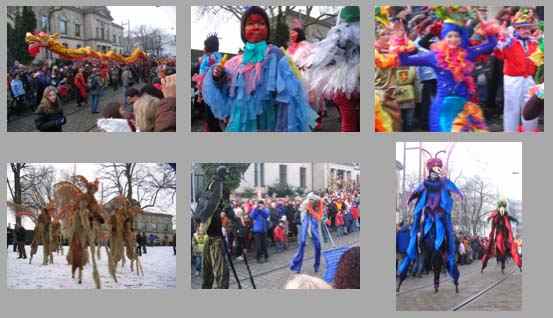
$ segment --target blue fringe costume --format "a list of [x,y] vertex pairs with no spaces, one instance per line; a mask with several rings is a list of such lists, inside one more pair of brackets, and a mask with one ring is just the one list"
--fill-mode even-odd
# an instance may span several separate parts
[[214,80],[212,75],[213,67],[208,71],[203,84],[203,97],[217,119],[230,119],[225,131],[232,132],[246,132],[267,131],[290,132],[304,132],[311,131],[316,123],[317,114],[309,105],[307,95],[300,80],[293,72],[289,58],[282,50],[269,44],[261,61],[252,61],[244,62],[243,55],[235,56],[225,64],[225,79],[218,81]]
[[[451,213],[453,205],[451,193],[462,194],[454,183],[446,178],[440,178],[436,180],[432,180],[428,177],[417,189],[410,197],[409,202],[416,198],[418,199],[413,213],[413,222],[411,226],[410,238],[405,257],[399,266],[398,275],[401,283],[406,277],[410,264],[416,261],[418,257],[422,257],[418,255],[417,244],[417,234],[421,232],[422,242],[435,253],[441,254],[444,250],[447,257],[447,270],[455,285],[458,285],[459,273],[456,263],[456,236],[452,224]],[[421,217],[424,215],[423,227],[421,231]]]

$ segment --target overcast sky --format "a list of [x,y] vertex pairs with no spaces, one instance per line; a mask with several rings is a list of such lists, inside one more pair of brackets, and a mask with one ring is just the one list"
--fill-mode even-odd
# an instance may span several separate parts
[[[491,184],[491,189],[496,192],[499,192],[502,197],[513,200],[522,200],[522,179],[523,175],[522,166],[522,143],[518,142],[461,142],[457,143],[437,142],[422,143],[422,147],[428,150],[433,154],[441,150],[445,150],[453,148],[449,164],[450,175],[453,179],[460,175],[467,178],[475,175],[479,175]],[[407,150],[406,170],[407,174],[418,176],[419,166],[419,152],[416,150]],[[396,160],[403,163],[403,147],[404,143],[398,142],[396,145]],[[408,142],[406,147],[419,147],[419,142]],[[445,162],[446,156],[442,153],[439,157]],[[423,157],[425,163],[428,157]]]
[[[191,49],[203,50],[204,46],[203,43],[206,37],[213,32],[218,34],[220,41],[220,51],[228,53],[237,53],[239,49],[244,46],[240,34],[240,21],[230,13],[222,10],[216,16],[212,15],[200,15],[200,7],[196,6],[191,6],[191,26],[190,30],[191,34]],[[321,11],[326,9],[315,7],[312,12],[311,16],[318,16]],[[296,11],[303,11],[305,14],[305,6],[298,6]]]
[[[100,163],[76,163],[78,164],[70,163],[30,163],[35,166],[51,166],[55,168],[56,172],[56,182],[64,181],[63,180],[64,171],[70,174],[82,175],[91,183],[98,175],[97,171],[100,167]],[[146,209],[151,212],[167,213],[176,216],[176,200],[171,204],[169,195],[159,195],[157,202],[157,206],[152,208]],[[9,164],[7,164],[7,176],[13,186],[13,173]],[[7,213],[7,221],[10,225],[15,223],[15,216],[11,213]],[[146,163],[153,169],[157,169],[157,163]],[[26,221],[23,225],[27,228],[32,228],[32,223]],[[100,200],[100,189],[96,194],[96,198]],[[8,200],[12,200],[8,189],[7,192]],[[100,177],[100,188],[102,181]]]
[[160,28],[167,33],[172,34],[176,34],[176,6],[108,6],[115,23],[122,25],[127,33],[127,22],[130,22],[131,30],[133,30],[140,25],[145,25],[156,28]]

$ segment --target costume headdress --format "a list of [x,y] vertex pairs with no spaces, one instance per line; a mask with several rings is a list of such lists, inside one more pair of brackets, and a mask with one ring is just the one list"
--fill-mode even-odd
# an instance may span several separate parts
[[435,6],[434,11],[435,15],[438,19],[443,21],[443,23],[440,35],[440,39],[444,39],[448,33],[453,31],[458,33],[461,38],[461,47],[466,48],[469,44],[469,35],[467,30],[464,25],[467,19],[474,18],[470,11],[464,10],[467,8],[463,6]]
[[536,24],[536,20],[534,15],[534,11],[528,8],[522,8],[511,18],[511,22],[514,27],[535,26]]
[[219,51],[219,41],[218,37],[216,33],[210,33],[212,34],[208,34],[208,36],[204,41],[204,49],[207,53],[211,53]]

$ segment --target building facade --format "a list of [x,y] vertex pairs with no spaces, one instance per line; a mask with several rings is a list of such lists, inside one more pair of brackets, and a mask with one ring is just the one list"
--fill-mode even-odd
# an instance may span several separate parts
[[264,163],[252,163],[244,174],[243,179],[239,187],[235,192],[240,193],[252,189],[260,195],[266,194],[269,186],[283,185],[287,185],[294,188],[303,188],[305,192],[316,191],[323,191],[327,189],[334,190],[353,188],[359,187],[360,182],[360,172],[359,165],[354,163],[310,163],[266,162]]
[[[123,27],[114,22],[109,10],[106,6],[32,6],[37,22],[37,29],[33,32],[46,32],[50,34],[57,33],[60,35],[60,40],[65,47],[72,48],[89,47],[95,50],[106,52],[111,50],[117,53],[123,53]],[[8,9],[8,16],[12,16],[23,7],[11,6]]]
[[174,231],[173,228],[173,215],[160,213],[148,212],[144,211],[144,213],[138,215],[135,219],[135,230],[141,233],[145,233],[148,240],[149,245],[153,237],[153,245],[168,245],[173,242]]

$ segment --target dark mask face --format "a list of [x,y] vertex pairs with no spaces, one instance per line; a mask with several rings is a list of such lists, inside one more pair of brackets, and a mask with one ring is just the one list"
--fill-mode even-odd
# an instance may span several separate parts
[[245,36],[247,41],[251,43],[255,43],[266,40],[268,35],[268,28],[264,19],[262,15],[256,14],[252,14],[247,18],[244,31],[245,31]]

